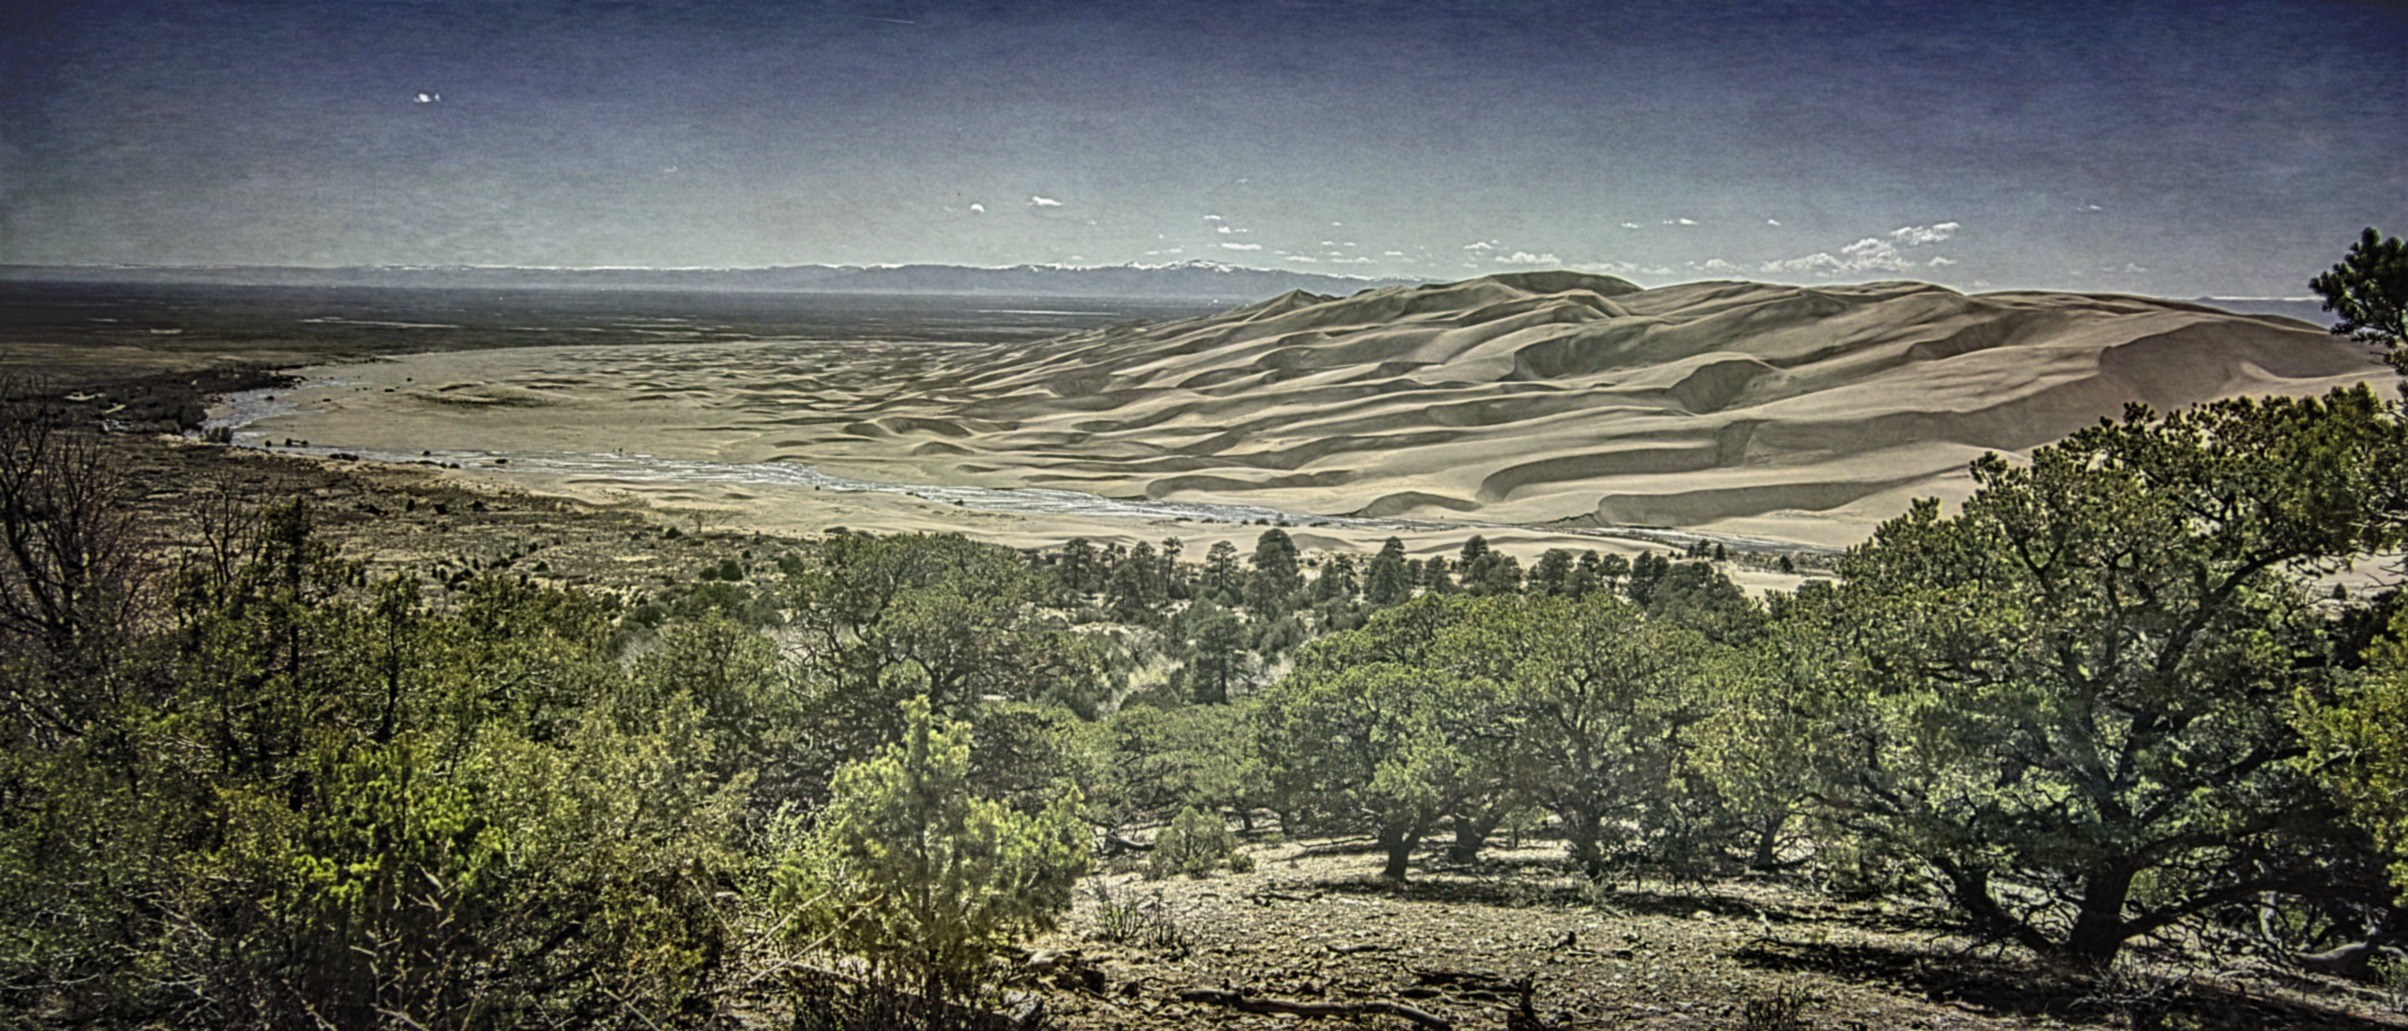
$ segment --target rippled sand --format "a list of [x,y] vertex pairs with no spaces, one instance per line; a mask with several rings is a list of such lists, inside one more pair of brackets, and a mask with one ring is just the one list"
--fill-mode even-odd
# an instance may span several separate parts
[[[997,536],[1058,539],[1086,523],[1064,514],[985,510],[854,490],[831,502],[827,482],[708,482],[707,476],[641,476],[625,462],[699,463],[815,471],[854,482],[1051,489],[1142,501],[1373,520],[1310,530],[1337,539],[1384,537],[1384,520],[1549,526],[1531,540],[1582,529],[1654,525],[1809,544],[1845,545],[1921,496],[1961,497],[1966,463],[1985,451],[2024,452],[2141,400],[2161,408],[2239,394],[2318,392],[2391,375],[2360,348],[2299,322],[2128,297],[2006,292],[1971,296],[1919,282],[1816,288],[1701,282],[1639,291],[1618,279],[1530,273],[1335,299],[1295,294],[1222,315],[1080,333],[1028,345],[834,344],[821,341],[664,344],[426,354],[316,371],[328,380],[280,398],[293,409],[251,427],[269,439],[396,453],[447,452],[498,473],[492,459],[516,457],[522,476],[590,495],[746,513],[781,525],[999,523]],[[1103,536],[1159,537],[1143,512],[1095,523]],[[525,470],[562,455],[587,455],[598,465],[581,470]]]

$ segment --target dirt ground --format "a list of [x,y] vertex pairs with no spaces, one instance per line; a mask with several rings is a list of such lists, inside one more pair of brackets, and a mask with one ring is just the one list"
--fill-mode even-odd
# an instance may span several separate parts
[[[1251,845],[1252,872],[1148,881],[1136,872],[1102,872],[1089,879],[1064,927],[1036,944],[1036,964],[1058,970],[1033,977],[1059,1026],[1069,1028],[1349,1026],[1347,1020],[1241,1012],[1219,1002],[1181,1001],[1182,992],[1209,988],[1302,1003],[1398,1001],[1463,1028],[1506,1028],[1520,1004],[1520,981],[1531,981],[1531,1014],[1551,1028],[1739,1029],[2037,1028],[2346,1029],[2408,1026],[2393,998],[2378,989],[2296,974],[2243,959],[2212,972],[2171,951],[2141,952],[2103,981],[2077,977],[1959,937],[1942,910],[1914,903],[1838,903],[1802,884],[1770,878],[1678,885],[1647,883],[1597,891],[1567,868],[1560,843],[1534,841],[1463,867],[1440,866],[1431,850],[1402,885],[1378,880],[1379,858],[1367,838]],[[1371,1014],[1361,1026],[1412,1028],[1405,1017]]]

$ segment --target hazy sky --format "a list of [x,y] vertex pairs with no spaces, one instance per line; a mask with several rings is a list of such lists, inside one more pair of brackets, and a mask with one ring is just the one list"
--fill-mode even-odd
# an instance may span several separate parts
[[1803,281],[1914,277],[1960,286],[2134,290],[2171,295],[2295,295],[2368,224],[2408,233],[2408,5],[2397,3],[1387,2],[1383,0],[1015,3],[604,0],[0,0],[0,263],[700,265],[915,262],[1105,264],[1191,260],[1433,280],[1545,265],[1613,272],[1650,284],[1712,276]]

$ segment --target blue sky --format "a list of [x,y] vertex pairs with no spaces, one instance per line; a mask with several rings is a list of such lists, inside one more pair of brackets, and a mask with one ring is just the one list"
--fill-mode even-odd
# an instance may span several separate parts
[[1202,260],[1326,272],[1447,279],[1518,268],[1573,266],[1657,284],[1712,276],[1806,282],[1918,277],[1968,289],[2034,287],[2203,295],[2295,295],[2367,225],[2408,232],[2408,6],[2389,3],[1392,3],[1382,0],[1174,3],[735,2],[19,0],[0,9],[0,262],[742,266],[820,262],[1116,263]]

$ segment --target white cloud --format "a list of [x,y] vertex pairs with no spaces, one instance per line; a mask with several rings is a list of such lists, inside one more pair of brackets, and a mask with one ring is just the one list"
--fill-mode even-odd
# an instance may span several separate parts
[[971,203],[968,208],[971,213],[978,214],[983,214],[987,211],[982,203]]
[[1888,233],[1890,238],[1910,246],[1940,242],[1950,239],[1961,226],[1958,222],[1948,221],[1925,226],[1921,225],[1900,227]]
[[1469,251],[1486,251],[1495,249],[1496,245],[1494,241],[1477,241],[1462,246],[1462,249]]
[[2148,269],[2135,263],[2128,262],[2121,271],[2128,273],[2140,273],[2147,272]]
[[2082,206],[2081,210],[2087,212],[2096,212],[2104,210],[2102,206],[2095,203],[2089,203]]
[[1318,263],[1320,259],[1304,255],[1286,255],[1283,260],[1298,263]]
[[1324,240],[1319,241],[1319,245],[1325,247],[1332,247],[1337,245],[1335,241],[1331,240]]
[[1894,244],[1876,237],[1867,237],[1840,249],[1839,253],[1820,252],[1802,257],[1765,262],[1759,269],[1764,272],[1781,273],[1803,273],[1824,278],[1878,271],[1901,272],[1909,268]]
[[1232,227],[1223,224],[1216,227],[1216,232],[1220,234],[1229,234],[1233,232]]
[[1509,255],[1497,255],[1491,259],[1498,264],[1520,264],[1524,265],[1541,264],[1560,264],[1560,259],[1555,253],[1534,254],[1530,252],[1517,250]]
[[1239,251],[1258,251],[1262,249],[1262,245],[1247,243],[1224,242],[1219,245],[1224,249]]
[[1735,264],[1720,258],[1708,259],[1701,267],[1705,271],[1721,273],[1743,274],[1746,270]]
[[1664,266],[1643,266],[1627,261],[1612,261],[1576,264],[1567,266],[1576,271],[1607,274],[1620,276],[1641,275],[1668,276],[1674,274],[1674,269]]
[[1042,208],[1062,206],[1062,201],[1039,195],[1032,195],[1028,202],[1033,206]]
[[1694,226],[1698,224],[1695,220],[1685,217],[1663,220],[1659,224],[1666,225],[1689,226]]
[[1636,230],[1641,228],[1639,224],[1634,222],[1626,221],[1621,223],[1619,227],[1629,230]]
[[1934,256],[1925,263],[1930,267],[1943,267],[1957,264],[1957,260],[1944,256]]
[[1356,257],[1335,257],[1329,261],[1333,264],[1367,264],[1374,263],[1375,259],[1367,256],[1360,256]]
[[1222,215],[1215,214],[1205,214],[1203,220],[1211,222],[1218,222],[1225,221]]
[[1783,225],[1778,219],[1767,219],[1765,224],[1777,227]]
[[1383,251],[1383,256],[1400,258],[1405,256],[1405,252],[1394,250]]

